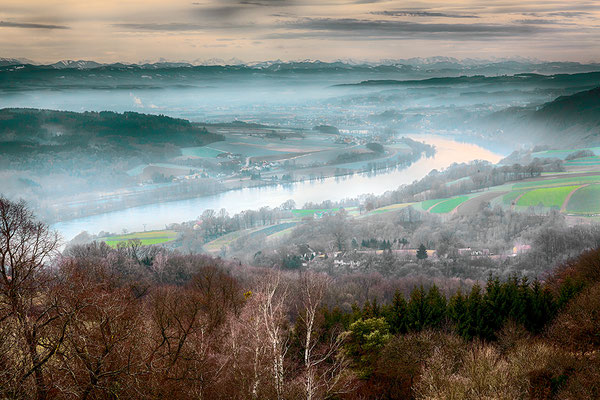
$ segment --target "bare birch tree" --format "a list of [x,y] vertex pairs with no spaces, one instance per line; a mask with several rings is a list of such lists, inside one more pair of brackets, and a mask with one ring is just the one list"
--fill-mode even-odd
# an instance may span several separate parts
[[318,315],[328,288],[331,282],[330,278],[325,275],[308,272],[304,272],[300,278],[300,299],[298,317],[305,329],[303,340],[304,352],[303,362],[304,366],[304,393],[307,400],[324,398],[335,393],[339,394],[348,390],[348,364],[339,351],[342,343],[341,336],[334,332],[323,342],[319,337],[320,331]]

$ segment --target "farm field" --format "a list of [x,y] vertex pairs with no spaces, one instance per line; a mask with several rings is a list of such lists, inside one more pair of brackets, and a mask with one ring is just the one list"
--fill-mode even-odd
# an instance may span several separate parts
[[568,155],[582,150],[589,150],[593,152],[597,155],[600,155],[600,147],[589,147],[591,148],[569,149],[553,150],[549,150],[533,153],[530,155],[534,158],[559,158],[564,160]]
[[458,215],[472,215],[476,213],[480,210],[482,205],[487,202],[491,202],[498,197],[499,197],[506,193],[501,191],[489,191],[473,197],[472,197],[458,206],[457,211]]
[[502,198],[502,204],[507,205],[513,205],[513,201],[514,203],[519,197],[527,192],[526,190],[515,190],[505,194]]
[[440,203],[433,207],[430,211],[431,213],[440,214],[448,213],[452,211],[457,207],[470,198],[466,196],[460,196],[458,197],[449,199]]
[[546,188],[535,189],[527,192],[521,196],[516,205],[525,207],[541,205],[545,207],[554,207],[561,208],[567,196],[575,189],[579,187],[579,185],[575,185],[571,186],[567,186]]
[[218,252],[224,246],[225,246],[241,237],[261,229],[262,227],[254,228],[237,231],[224,235],[212,241],[208,242],[203,245],[205,251],[212,253]]
[[245,237],[249,238],[258,235],[264,235],[268,237],[273,236],[285,230],[293,228],[298,222],[285,222],[278,224],[272,225],[265,227],[259,227],[232,232],[207,243],[203,246],[205,251],[211,253],[219,252],[223,246],[227,246],[236,240]]
[[430,200],[426,200],[422,202],[421,203],[421,208],[424,210],[428,210],[432,207],[439,203],[444,201],[448,199],[432,199]]
[[590,175],[570,177],[566,176],[568,177],[562,178],[546,179],[542,179],[534,181],[520,182],[513,184],[512,189],[534,189],[542,187],[555,187],[569,185],[575,185],[596,183],[600,183],[600,175]]
[[595,156],[591,157],[585,157],[567,161],[564,162],[565,167],[586,166],[592,167],[596,166],[600,166],[600,156]]
[[323,151],[339,149],[344,149],[346,146],[323,140],[319,137],[310,136],[306,138],[288,138],[283,140],[263,137],[239,134],[228,135],[225,141],[211,143],[209,147],[215,150],[223,152],[228,152],[245,156],[258,158],[263,157],[268,157],[272,158],[278,155],[296,154],[301,155],[307,153],[318,153]]
[[272,225],[255,231],[247,235],[250,237],[260,235],[270,236],[287,229],[292,228],[297,225],[297,222],[286,222],[275,225]]
[[280,154],[283,154],[283,152],[267,148],[267,146],[258,144],[242,142],[233,142],[223,141],[221,142],[212,143],[211,147],[218,150],[222,152],[228,152],[234,154],[242,154],[243,156],[252,157],[268,156]]
[[177,232],[170,230],[159,230],[161,231],[138,232],[124,235],[116,236],[105,237],[100,239],[110,246],[115,247],[121,242],[126,242],[129,240],[139,239],[143,245],[163,244],[175,240],[177,237]]
[[224,152],[214,148],[210,146],[202,146],[200,147],[193,147],[181,148],[182,156],[191,156],[205,158],[215,158],[220,154]]
[[585,214],[595,214],[600,213],[600,184],[596,184],[583,187],[576,191],[570,199],[566,209],[568,213]]
[[387,206],[375,209],[365,214],[364,215],[364,216],[380,214],[396,211],[405,208],[415,203],[397,203],[399,204],[394,204]]

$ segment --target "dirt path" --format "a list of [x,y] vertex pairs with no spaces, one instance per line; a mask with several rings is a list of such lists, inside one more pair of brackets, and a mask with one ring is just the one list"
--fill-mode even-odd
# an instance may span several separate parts
[[574,193],[580,189],[586,187],[590,185],[588,184],[584,184],[574,189],[568,194],[563,203],[560,210],[562,212],[566,212],[566,209],[569,202]]
[[522,197],[529,191],[527,190],[522,193],[514,200],[513,201],[511,205],[511,210],[514,210],[515,208],[515,207],[520,199]]
[[497,197],[509,193],[506,191],[496,191],[494,192],[489,192],[465,201],[457,206],[452,212],[461,215],[472,215],[476,213],[484,202],[488,202]]

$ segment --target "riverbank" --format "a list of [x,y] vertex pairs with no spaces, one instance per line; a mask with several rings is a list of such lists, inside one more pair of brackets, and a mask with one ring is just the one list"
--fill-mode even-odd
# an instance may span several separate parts
[[377,195],[422,178],[434,169],[444,169],[453,163],[469,162],[475,160],[486,160],[496,164],[503,156],[478,146],[438,137],[433,135],[419,138],[437,147],[436,155],[430,158],[422,158],[405,168],[369,173],[326,178],[317,180],[265,186],[241,188],[207,196],[168,202],[151,204],[54,223],[50,226],[60,232],[64,239],[69,240],[84,230],[94,234],[103,231],[121,232],[124,228],[130,231],[143,231],[146,224],[146,229],[163,229],[170,223],[194,220],[206,209],[218,210],[224,208],[230,213],[235,213],[250,209],[259,209],[263,207],[276,207],[291,199],[299,206],[309,202],[318,203],[327,200],[338,201],[371,193]]
[[156,185],[148,185],[116,191],[111,193],[102,192],[98,193],[90,193],[66,203],[54,203],[45,210],[38,211],[48,223],[52,224],[64,221],[133,208],[146,205],[164,203],[220,194],[228,191],[255,188],[290,185],[295,183],[304,182],[321,181],[331,178],[337,178],[359,174],[369,174],[383,173],[399,169],[403,169],[422,158],[435,155],[435,148],[425,144],[421,144],[409,153],[400,153],[394,150],[384,157],[370,162],[366,160],[357,168],[357,163],[350,163],[317,167],[293,169],[284,174],[280,171],[266,173],[262,176],[236,176],[222,181],[208,178],[200,178]]

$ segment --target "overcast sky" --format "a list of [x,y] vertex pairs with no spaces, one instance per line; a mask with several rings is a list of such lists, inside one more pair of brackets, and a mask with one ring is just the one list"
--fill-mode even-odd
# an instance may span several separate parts
[[0,57],[23,57],[42,62],[52,62],[63,59],[92,59],[102,62],[155,60],[163,58],[173,61],[239,58],[243,61],[317,59],[328,61],[349,58],[363,60],[397,59],[414,57],[449,56],[458,58],[529,57],[547,60],[600,61],[600,1],[509,0],[407,1],[347,0],[190,0],[0,0]]

